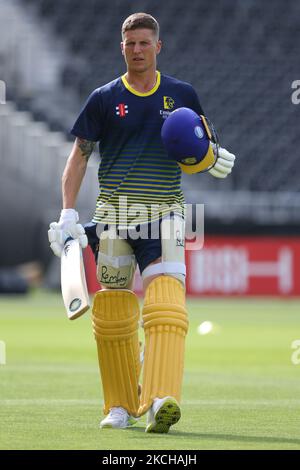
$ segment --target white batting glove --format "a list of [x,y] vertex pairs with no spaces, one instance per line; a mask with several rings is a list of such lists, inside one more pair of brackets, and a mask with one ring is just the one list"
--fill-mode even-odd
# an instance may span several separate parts
[[56,256],[61,257],[62,250],[65,242],[67,238],[71,237],[74,239],[78,239],[80,244],[83,249],[88,245],[88,240],[83,226],[77,223],[79,219],[78,213],[73,209],[62,209],[60,217],[59,222],[51,222],[48,233],[48,237],[50,244],[52,250]]
[[213,176],[217,178],[226,178],[231,172],[234,165],[235,159],[235,155],[229,152],[225,149],[220,147],[218,150],[218,157],[216,162],[214,166],[208,172]]

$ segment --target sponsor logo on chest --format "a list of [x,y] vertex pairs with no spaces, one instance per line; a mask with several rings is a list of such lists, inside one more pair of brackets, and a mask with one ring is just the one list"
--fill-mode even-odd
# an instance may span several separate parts
[[123,103],[119,103],[115,108],[116,115],[117,115],[122,118],[126,117],[129,111],[128,110],[128,105]]
[[175,104],[175,100],[171,97],[167,96],[163,96],[163,110],[160,110],[160,114],[164,120],[165,120],[174,109]]
[[[168,96],[163,96],[163,108],[162,110],[161,108],[159,112],[163,119],[166,119],[169,115],[174,109],[175,105],[175,100],[172,98]],[[125,118],[126,116],[129,112],[128,105],[124,103],[119,103],[119,104],[115,106],[115,114],[121,118]]]

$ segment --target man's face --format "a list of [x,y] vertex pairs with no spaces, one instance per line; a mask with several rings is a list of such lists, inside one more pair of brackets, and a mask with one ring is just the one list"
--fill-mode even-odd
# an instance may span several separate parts
[[161,51],[161,41],[157,39],[154,32],[149,29],[138,29],[130,31],[126,31],[124,35],[123,42],[121,42],[121,49],[127,65],[127,69],[131,71],[142,73],[152,68],[156,68],[156,55]]

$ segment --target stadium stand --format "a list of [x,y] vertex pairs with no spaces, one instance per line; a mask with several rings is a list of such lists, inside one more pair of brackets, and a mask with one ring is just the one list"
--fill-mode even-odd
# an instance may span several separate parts
[[[84,100],[93,89],[113,79],[125,71],[120,51],[120,23],[132,12],[145,10],[159,19],[164,47],[159,58],[159,70],[192,83],[198,92],[204,109],[217,128],[222,145],[239,156],[232,176],[223,182],[201,174],[182,178],[187,202],[202,201],[207,203],[206,214],[208,219],[224,221],[224,205],[234,212],[227,220],[238,222],[246,218],[260,223],[262,216],[258,216],[257,207],[266,207],[263,213],[266,222],[275,223],[274,201],[281,206],[287,220],[300,222],[300,214],[297,193],[300,187],[297,165],[300,145],[298,126],[300,107],[291,103],[292,82],[299,78],[298,58],[300,47],[300,3],[290,0],[273,0],[272,7],[259,0],[237,0],[191,1],[187,4],[179,0],[150,1],[146,0],[63,0],[56,2],[49,0],[12,0],[9,4],[20,10],[20,18],[14,33],[15,41],[4,41],[9,35],[9,23],[1,25],[0,64],[8,84],[8,98],[15,102],[19,111],[30,111],[34,119],[47,122],[50,130],[63,132],[66,139],[70,139],[68,132]],[[31,42],[27,49],[21,35],[23,18],[31,20],[29,26]],[[31,72],[25,81],[26,67],[20,67],[31,50]],[[232,190],[236,192],[232,204]],[[4,0],[0,0],[3,12]],[[3,44],[9,45],[5,50]]]
[[[63,133],[51,131],[45,123],[33,120],[32,115],[28,112],[18,111],[13,103],[8,102],[0,106],[0,163],[1,167],[0,180],[1,220],[8,222],[1,225],[1,240],[0,265],[14,265],[16,259],[20,263],[39,258],[44,261],[50,258],[47,240],[48,221],[56,218],[58,209],[61,205],[60,186],[61,175],[71,148],[72,144],[66,140]],[[93,209],[88,202],[91,197],[94,201],[97,196],[97,170],[92,159],[88,165],[86,176],[78,202],[78,207],[84,219],[89,220]],[[43,160],[41,165],[41,155]]]
[[[58,2],[47,0],[25,0],[22,5],[31,5],[42,23],[50,25],[53,35],[62,39],[68,49],[60,76],[61,87],[74,92],[80,104],[95,87],[107,82],[123,72],[124,68],[119,52],[120,22],[129,14],[138,10],[148,11],[160,20],[164,48],[159,61],[160,69],[192,83],[199,92],[204,108],[217,127],[223,145],[231,149],[239,155],[237,168],[230,181],[225,183],[227,188],[273,191],[299,189],[299,179],[295,176],[290,180],[286,175],[293,172],[297,155],[295,151],[299,142],[296,127],[298,108],[290,103],[291,83],[297,77],[298,69],[296,60],[300,45],[299,4],[293,1],[273,0],[271,9],[259,0],[215,0],[213,4],[207,1],[190,1],[187,7],[183,2],[166,0],[162,2],[117,0],[109,2],[104,0],[65,0]],[[53,112],[52,121],[58,128],[66,130],[65,125],[59,118],[61,112]],[[203,185],[208,184],[211,189],[219,188],[219,182],[198,177]],[[278,171],[273,170],[278,163]],[[286,165],[279,165],[284,160]]]

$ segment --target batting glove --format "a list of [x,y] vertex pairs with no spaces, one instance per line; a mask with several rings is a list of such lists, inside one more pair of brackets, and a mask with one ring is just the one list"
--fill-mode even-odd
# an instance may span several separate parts
[[226,149],[219,147],[217,160],[213,167],[208,172],[213,176],[217,178],[226,178],[231,172],[234,165],[235,159],[235,155],[227,151]]
[[61,257],[61,255],[65,241],[70,237],[74,239],[78,239],[80,244],[83,249],[88,245],[88,241],[84,228],[81,224],[77,223],[79,219],[78,213],[73,209],[62,209],[60,217],[59,222],[52,222],[49,227],[48,236],[50,246],[52,250],[56,256]]

